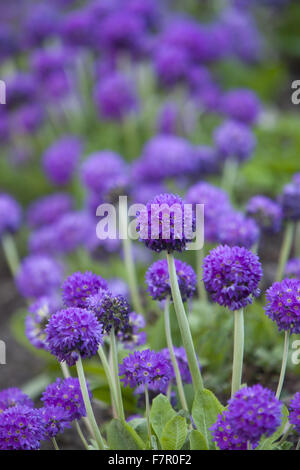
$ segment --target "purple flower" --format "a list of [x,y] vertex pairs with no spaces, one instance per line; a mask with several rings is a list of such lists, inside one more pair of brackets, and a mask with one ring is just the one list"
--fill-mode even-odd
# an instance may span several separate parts
[[137,351],[124,358],[123,362],[119,365],[120,377],[125,376],[121,380],[124,384],[125,388],[128,384],[132,389],[140,385],[150,385],[152,390],[153,388],[159,391],[164,391],[171,378],[171,369],[169,363],[161,353],[147,349],[142,351]]
[[15,111],[21,108],[26,105],[29,105],[35,102],[36,96],[36,83],[34,77],[31,75],[23,73],[18,73],[10,78],[6,85],[6,106],[9,111]]
[[294,173],[293,179],[293,183],[300,185],[300,172],[295,174]]
[[145,204],[150,200],[154,198],[157,194],[160,194],[166,192],[166,186],[162,183],[161,182],[157,183],[152,182],[150,183],[140,183],[135,185],[132,190],[131,197],[131,198],[134,203]]
[[252,90],[244,89],[235,89],[231,90],[224,95],[222,101],[222,109],[225,114],[231,119],[242,122],[246,124],[252,124],[256,122],[260,113],[261,109],[261,104],[256,94]]
[[77,10],[69,12],[64,19],[61,29],[61,34],[64,42],[68,45],[72,47],[84,47],[91,46],[93,37],[92,30],[92,18],[89,9],[83,8]]
[[96,225],[95,221],[91,216],[91,215],[85,212],[72,212],[63,215],[53,227],[56,231],[57,247],[57,251],[61,253],[69,253],[75,250],[80,246],[88,247],[92,240],[92,236],[96,240]]
[[195,229],[195,219],[192,210],[184,204],[183,200],[177,195],[165,193],[157,196],[151,201],[147,203],[146,209],[140,212],[138,219],[138,228],[140,236],[140,240],[149,248],[154,251],[159,252],[165,250],[169,253],[176,251],[181,252],[185,250],[187,243],[193,239],[193,233]]
[[289,422],[294,425],[295,428],[298,434],[300,434],[300,393],[298,392],[290,402],[289,407]]
[[7,232],[11,232],[11,233],[15,232],[19,229],[21,222],[21,209],[18,203],[8,194],[1,193],[0,196],[0,236],[2,236]]
[[53,255],[57,254],[58,250],[57,241],[57,233],[56,228],[54,224],[48,226],[44,226],[34,231],[29,235],[28,244],[28,248],[31,254],[40,254]]
[[51,294],[60,286],[62,278],[62,267],[57,261],[45,255],[30,255],[23,259],[18,273],[16,277],[16,284],[21,294],[25,297],[39,297]]
[[181,116],[180,115],[180,111],[179,107],[175,101],[170,101],[165,103],[164,103],[159,112],[157,121],[157,125],[158,133],[169,135],[169,134],[174,135],[178,133],[181,122],[180,121]]
[[21,46],[19,42],[19,38],[17,37],[16,33],[10,26],[6,25],[2,22],[0,29],[0,63],[11,57],[15,55],[19,50]]
[[25,21],[25,34],[26,42],[31,46],[40,46],[49,38],[54,36],[58,32],[60,25],[60,19],[57,11],[52,5],[43,3],[44,4],[35,5],[35,8],[29,10],[29,13]]
[[43,156],[43,165],[44,171],[48,179],[53,183],[57,185],[65,185],[69,183],[73,175],[78,163],[82,149],[82,144],[80,140],[73,136],[67,136],[58,140],[47,149]]
[[221,245],[211,251],[208,256],[204,259],[203,266],[203,279],[206,289],[210,293],[212,300],[222,306],[226,306],[232,311],[240,309],[252,303],[252,297],[257,297],[261,294],[258,286],[263,274],[262,268],[258,256],[245,248],[236,246],[232,247]]
[[[192,383],[192,379],[185,350],[184,347],[174,347],[174,352],[176,360],[178,365],[181,378],[183,382],[184,383],[188,384]],[[172,380],[175,385],[176,383],[176,378],[174,369],[171,361],[169,349],[167,348],[164,349],[160,351],[169,362],[172,372]]]
[[[41,399],[45,407],[60,407],[66,414],[68,420],[71,421],[78,420],[87,415],[86,412],[81,390],[79,380],[76,378],[71,377],[63,380],[59,378],[53,383],[49,384],[43,393]],[[88,386],[89,397],[91,398],[91,393]]]
[[[258,384],[251,387],[244,387],[237,391],[233,397],[228,403],[228,408],[224,415],[225,417],[225,423],[228,423],[233,434],[237,436],[241,443],[249,442],[255,446],[263,435],[268,436],[272,435],[281,424],[282,410],[282,403],[277,399],[272,391]],[[218,425],[222,424],[217,422],[212,428],[213,435],[218,431]],[[217,442],[215,434],[214,438]]]
[[198,177],[202,178],[207,175],[212,174],[217,172],[219,165],[219,159],[216,150],[208,146],[197,146],[194,151],[193,161],[194,159],[195,172],[192,176],[197,178]]
[[107,290],[108,287],[106,281],[102,277],[91,272],[88,271],[84,273],[78,272],[74,273],[65,280],[62,287],[62,295],[64,304],[69,307],[74,307],[87,308],[87,298],[93,295],[95,295],[101,290]]
[[154,57],[154,66],[156,74],[159,80],[163,85],[168,87],[173,86],[181,82],[185,79],[190,65],[188,53],[182,48],[159,43],[157,50]]
[[296,278],[300,280],[300,258],[297,258],[289,260],[286,266],[285,273],[287,276]]
[[119,121],[123,120],[129,113],[137,110],[138,104],[138,100],[134,90],[134,86],[126,76],[119,73],[114,73],[114,74],[104,77],[97,85],[95,93],[95,99],[97,107],[99,111],[99,115],[104,118]]
[[133,312],[129,313],[129,324],[127,330],[124,335],[123,332],[119,332],[118,337],[120,341],[122,341],[123,346],[127,349],[131,349],[132,350],[140,346],[145,344],[147,337],[145,332],[140,330],[146,327],[146,323],[144,317],[140,314]]
[[129,305],[126,299],[122,295],[113,296],[108,290],[103,290],[96,294],[92,295],[86,300],[87,308],[93,312],[102,326],[104,331],[108,333],[114,328],[115,333],[118,334],[126,335],[129,329]]
[[60,406],[56,406],[50,405],[41,409],[40,410],[44,426],[47,440],[54,437],[63,432],[65,428],[71,428],[68,412]]
[[109,292],[111,292],[113,296],[120,295],[121,295],[127,299],[129,299],[130,294],[129,291],[129,287],[127,283],[122,279],[118,278],[112,278],[107,281],[107,283]]
[[258,195],[259,196],[255,196],[249,200],[246,209],[247,215],[255,219],[261,229],[268,232],[275,233],[279,231],[281,227],[282,221],[282,210],[280,205],[267,197]]
[[45,439],[45,432],[42,418],[40,410],[30,408],[30,407],[18,405],[7,409],[0,414],[0,450],[38,450],[40,447],[40,442]]
[[[167,260],[163,259],[155,262],[148,269],[146,273],[146,283],[148,287],[148,291],[154,300],[163,300],[168,297],[172,298],[171,291]],[[189,265],[179,260],[175,259],[175,265],[179,287],[183,302],[194,296],[196,289],[197,279],[193,268]]]
[[46,342],[50,352],[61,362],[65,361],[70,366],[74,365],[78,359],[78,353],[83,358],[89,358],[96,354],[99,346],[102,342],[102,328],[93,312],[84,309],[71,307],[59,311],[53,314],[50,318],[46,328]]
[[217,128],[214,133],[214,142],[217,150],[223,159],[230,158],[235,159],[241,162],[248,160],[253,153],[256,145],[256,139],[251,129],[242,123],[231,121],[226,121]]
[[243,246],[250,249],[258,242],[260,235],[260,230],[257,224],[254,219],[245,217],[244,214],[236,212],[232,210],[226,212],[220,217],[217,224],[218,238],[220,243],[232,246],[238,245]]
[[39,227],[39,226],[52,224],[52,223],[57,221],[62,215],[68,212],[72,209],[73,202],[71,197],[67,194],[61,193],[56,193],[46,196],[37,200],[30,206],[28,210],[27,215],[28,222],[31,227]]
[[294,181],[286,185],[283,190],[281,197],[280,195],[280,200],[282,207],[284,218],[289,219],[297,222],[300,218],[300,184],[297,183],[297,177]]
[[39,349],[48,349],[45,341],[46,337],[45,329],[49,319],[51,315],[57,311],[60,307],[58,299],[53,296],[51,297],[42,297],[36,300],[29,308],[29,315],[27,315],[25,322],[25,333],[28,339],[33,346]]
[[1,391],[0,392],[0,415],[7,409],[17,406],[25,406],[31,408],[35,407],[33,402],[29,397],[29,396],[22,392],[20,389],[16,388],[9,388]]
[[266,291],[266,298],[267,302],[265,308],[265,313],[271,320],[276,322],[278,327],[279,331],[283,330],[298,334],[300,333],[300,281],[296,279],[285,279],[281,282],[276,282]]
[[224,212],[227,212],[232,208],[227,193],[221,189],[205,182],[200,182],[190,188],[186,195],[186,202],[194,205],[199,204],[204,204],[204,227],[206,240],[210,242],[216,242],[218,239],[218,232],[217,225],[219,219]]
[[232,427],[230,421],[227,417],[228,413],[224,412],[221,416],[220,414],[215,424],[211,427],[211,431],[214,441],[220,450],[247,450],[247,442],[238,435]]

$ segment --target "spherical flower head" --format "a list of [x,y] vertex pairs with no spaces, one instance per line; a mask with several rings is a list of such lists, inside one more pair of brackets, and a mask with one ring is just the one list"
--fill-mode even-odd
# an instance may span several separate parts
[[204,204],[204,223],[205,239],[210,242],[216,242],[218,239],[218,233],[217,224],[219,219],[224,212],[228,212],[231,208],[230,200],[226,192],[219,188],[205,182],[200,182],[191,187],[188,191],[185,199],[187,203],[193,204],[194,208],[198,204]]
[[92,23],[91,25],[92,20],[90,12],[87,8],[82,8],[77,10],[69,12],[65,17],[61,29],[61,33],[64,43],[72,47],[86,47],[92,45],[91,29]]
[[57,231],[55,225],[57,224],[52,224],[48,226],[43,226],[31,232],[28,239],[28,249],[31,254],[43,254],[52,256],[56,255],[59,250],[58,247]]
[[36,85],[35,80],[32,75],[23,73],[19,73],[10,78],[7,84],[6,91],[6,106],[9,111],[15,111],[21,108],[26,105],[31,104],[35,102],[36,94]]
[[45,225],[49,225],[55,222],[64,214],[71,211],[73,204],[72,198],[68,194],[60,193],[54,193],[54,194],[41,198],[32,203],[28,210],[27,215],[28,224],[34,228]]
[[250,128],[244,124],[234,121],[226,121],[217,128],[214,133],[214,142],[219,155],[224,159],[231,158],[229,159],[234,159],[241,163],[249,159],[253,154],[256,144],[256,140],[254,135]]
[[186,50],[182,48],[177,47],[166,44],[159,44],[154,56],[154,68],[157,76],[162,85],[167,86],[173,86],[181,82],[186,78],[187,74],[190,64],[190,59],[188,54]]
[[147,247],[156,252],[166,251],[169,253],[176,251],[181,252],[185,250],[188,242],[192,241],[195,228],[195,218],[191,207],[184,204],[183,200],[177,195],[165,193],[157,196],[151,201],[147,203],[145,209],[141,211],[138,217],[138,228],[140,235],[140,239]]
[[83,358],[89,358],[96,354],[99,346],[102,342],[102,328],[93,312],[84,309],[71,307],[66,309],[60,310],[51,316],[46,327],[46,341],[49,351],[61,362],[65,361],[70,366],[75,365],[79,354]]
[[[175,356],[179,369],[181,378],[183,382],[184,383],[188,384],[192,383],[192,379],[185,350],[184,347],[173,347]],[[172,380],[175,385],[176,383],[176,378],[174,369],[171,361],[169,349],[167,348],[164,349],[160,351],[165,357],[169,362],[172,372]],[[200,364],[199,367],[200,369]]]
[[73,136],[65,136],[53,144],[46,151],[43,156],[43,165],[44,171],[48,179],[53,183],[57,185],[65,185],[69,183],[73,175],[78,163],[82,149],[82,144],[80,140]]
[[83,211],[81,212],[72,212],[64,214],[55,224],[53,228],[56,231],[57,251],[61,253],[69,253],[74,251],[81,246],[88,247],[92,237],[96,239],[95,226],[95,219],[87,212]]
[[62,279],[62,267],[57,261],[45,255],[30,255],[23,260],[16,278],[16,284],[22,296],[35,298],[50,295],[60,286]]
[[65,428],[70,428],[71,426],[68,412],[60,406],[50,405],[41,409],[40,410],[45,430],[46,438],[49,439],[56,437],[59,434],[63,432]]
[[266,292],[266,298],[267,302],[265,308],[265,313],[269,318],[277,323],[279,331],[283,330],[298,334],[300,333],[300,281],[297,279],[284,279],[283,281],[274,283]]
[[[41,399],[45,407],[60,407],[66,414],[68,420],[71,421],[78,420],[85,416],[86,416],[86,411],[78,378],[71,377],[63,380],[59,378],[53,383],[49,384],[43,393]],[[91,393],[88,385],[89,396],[91,400]]]
[[40,447],[40,443],[45,437],[45,432],[42,417],[40,411],[26,406],[19,405],[7,409],[0,414],[0,450],[38,450]]
[[34,404],[27,394],[23,393],[20,389],[13,387],[14,388],[10,388],[0,391],[0,417],[4,410],[5,410],[12,407],[19,406],[26,406],[30,408],[34,408]]
[[111,120],[120,121],[124,119],[128,114],[136,111],[138,107],[138,99],[135,93],[133,83],[125,76],[119,73],[114,73],[114,74],[107,76],[100,81],[96,88],[95,95],[95,101],[98,108],[100,117]]
[[129,329],[129,315],[130,311],[128,302],[122,295],[113,296],[108,290],[103,290],[97,294],[90,296],[87,300],[87,306],[95,315],[106,333],[109,333],[113,327],[116,334],[126,335]]
[[74,307],[83,308],[87,307],[87,298],[98,293],[100,289],[101,290],[107,290],[107,284],[105,280],[100,276],[88,271],[84,272],[86,273],[78,272],[74,273],[65,280],[62,287],[63,304],[69,307]]
[[289,421],[295,428],[298,434],[300,434],[300,392],[296,393],[292,400],[290,401],[289,408]]
[[133,187],[131,194],[131,198],[132,202],[136,203],[145,204],[150,200],[151,200],[158,194],[160,194],[166,192],[166,187],[163,183],[159,182],[160,183],[149,182],[151,183],[140,183]]
[[210,429],[213,437],[213,441],[216,443],[217,447],[221,450],[247,450],[247,442],[243,439],[233,430],[229,419],[227,419],[227,414],[226,412],[221,415],[219,415],[217,421]]
[[202,177],[205,175],[215,174],[218,170],[219,164],[219,159],[216,150],[211,147],[202,145],[196,147],[194,153],[195,171],[195,175],[198,179],[199,176]]
[[55,8],[51,4],[47,4],[43,3],[43,4],[36,5],[34,11],[30,12],[25,21],[25,33],[26,41],[29,46],[41,46],[46,39],[53,36],[58,32],[59,28],[59,17],[58,13]]
[[98,205],[101,201],[100,198],[105,196],[116,184],[116,181],[120,180],[120,177],[126,173],[126,166],[122,157],[117,153],[110,151],[102,151],[91,155],[86,159],[82,167],[82,180],[84,185],[90,190],[98,194]]
[[234,120],[242,122],[250,125],[256,122],[260,113],[261,109],[261,104],[256,94],[252,90],[246,89],[235,89],[231,90],[224,95],[222,101],[222,109],[225,114],[230,118]]
[[283,190],[281,197],[280,195],[280,200],[282,207],[284,218],[289,220],[296,221],[300,220],[300,185],[295,180],[285,186]]
[[28,339],[33,346],[39,349],[43,349],[47,350],[46,337],[45,329],[49,319],[52,314],[59,310],[60,305],[58,300],[55,296],[49,297],[42,297],[36,300],[29,308],[29,313],[25,320],[25,333]]
[[258,195],[259,196],[255,196],[249,200],[246,209],[247,215],[255,219],[261,229],[267,232],[276,233],[280,230],[282,223],[282,211],[281,207],[278,203],[267,197]]
[[12,233],[16,232],[19,228],[21,223],[21,209],[19,205],[10,195],[6,194],[0,194],[0,236],[2,236],[6,233]]
[[[148,288],[148,291],[154,300],[164,300],[169,296],[172,300],[172,297],[167,260],[163,259],[164,260],[159,260],[152,264],[148,269],[145,277]],[[175,259],[175,265],[178,282],[182,300],[185,301],[193,297],[196,290],[197,280],[196,274],[191,266],[179,260]]]
[[206,289],[210,293],[212,300],[222,306],[226,306],[233,311],[243,308],[252,303],[253,297],[257,297],[261,294],[258,286],[263,274],[262,267],[257,255],[243,247],[230,247],[221,245],[211,251],[208,256],[204,259],[203,266],[203,279]]
[[300,185],[300,172],[295,174],[294,173],[293,179],[293,183]]
[[291,277],[296,278],[300,280],[300,258],[297,258],[289,260],[286,266],[285,273],[288,277]]
[[234,212],[233,209],[222,215],[219,219],[217,224],[218,236],[219,242],[231,246],[243,246],[250,249],[259,241],[260,234],[260,230],[257,224],[254,219],[246,217],[241,213]]
[[122,363],[119,367],[119,375],[124,377],[120,379],[124,384],[125,388],[128,384],[132,389],[140,385],[151,385],[152,390],[154,388],[158,391],[164,391],[171,378],[171,369],[169,363],[161,353],[147,349],[142,351],[136,351],[127,357],[125,357]]
[[144,319],[143,315],[139,314],[135,312],[130,312],[129,317],[129,323],[127,328],[125,332],[119,331],[118,335],[118,339],[122,342],[123,346],[127,349],[133,350],[137,347],[144,345],[146,342],[147,336],[145,331],[141,331],[146,325],[145,319]]
[[245,387],[238,390],[228,403],[228,409],[226,417],[230,424],[233,432],[237,434],[244,442],[249,442],[255,445],[263,435],[268,436],[272,435],[281,424],[282,412],[282,404],[271,390],[264,388],[260,384],[250,387]]

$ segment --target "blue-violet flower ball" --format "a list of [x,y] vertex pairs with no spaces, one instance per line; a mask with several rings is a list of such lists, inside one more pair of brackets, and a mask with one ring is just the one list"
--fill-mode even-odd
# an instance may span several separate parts
[[258,195],[253,197],[249,200],[247,205],[246,210],[247,215],[255,219],[260,228],[265,231],[273,233],[277,233],[280,229],[282,224],[282,211],[281,207],[278,203],[267,197]]
[[294,179],[294,181],[286,185],[283,190],[281,197],[280,195],[280,200],[282,207],[284,218],[289,220],[296,221],[300,220],[300,185]]
[[75,272],[66,279],[63,284],[62,289],[62,293],[63,301],[64,305],[71,307],[79,307],[83,308],[87,307],[87,298],[98,293],[101,290],[107,290],[107,282],[100,276],[88,271],[84,273],[80,272]]
[[103,290],[97,294],[90,296],[87,300],[87,308],[93,312],[102,326],[104,331],[108,334],[113,327],[116,334],[120,333],[125,335],[129,329],[129,317],[130,309],[127,301],[122,295],[113,296],[109,291]]
[[235,212],[232,210],[221,215],[217,223],[218,237],[219,242],[231,246],[243,246],[250,249],[259,241],[260,234],[260,230],[257,224],[254,219],[244,216],[244,214]]
[[31,408],[35,407],[33,402],[29,397],[29,396],[16,387],[12,387],[12,388],[5,389],[0,391],[0,415],[5,410],[12,407],[17,406],[26,406],[30,408]]
[[300,434],[300,392],[296,393],[292,400],[290,401],[289,408],[289,422],[294,425],[295,428],[298,434]]
[[290,277],[296,278],[300,280],[300,258],[296,258],[288,261],[288,262],[285,269],[285,274]]
[[21,209],[18,203],[10,195],[6,194],[0,194],[0,236],[2,236],[6,233],[12,233],[16,232],[19,228],[21,223]]
[[31,227],[36,228],[41,226],[48,225],[47,226],[57,221],[62,215],[71,211],[73,204],[72,198],[68,194],[62,193],[55,193],[48,196],[46,196],[35,201],[29,208],[27,213],[27,217],[28,223]]
[[253,154],[256,144],[256,140],[252,131],[249,127],[242,123],[231,121],[227,121],[219,126],[214,133],[214,142],[217,150],[220,156],[225,159],[234,159],[239,162],[243,162],[249,159]]
[[57,185],[65,185],[69,183],[73,175],[78,163],[82,149],[82,144],[80,140],[73,136],[67,136],[58,140],[47,149],[43,156],[43,165],[44,171],[48,179],[53,183]]
[[0,414],[0,450],[38,450],[40,447],[40,442],[45,439],[45,433],[43,420],[40,411],[26,406],[19,405],[7,409]]
[[265,308],[265,313],[271,320],[276,322],[278,327],[279,331],[283,330],[298,334],[300,333],[300,280],[296,279],[284,279],[283,281],[274,283],[266,292],[266,298],[267,302]]

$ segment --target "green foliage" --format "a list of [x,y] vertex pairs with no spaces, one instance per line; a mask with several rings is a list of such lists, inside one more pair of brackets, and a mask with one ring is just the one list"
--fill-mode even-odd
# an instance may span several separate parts
[[162,450],[180,450],[182,447],[186,439],[188,433],[186,419],[178,415],[176,415],[167,422],[163,429],[160,441],[162,446]]
[[165,426],[170,420],[176,416],[176,412],[172,407],[167,397],[161,394],[153,400],[150,415],[150,419],[151,425],[159,440],[161,440],[163,432]]
[[141,450],[146,446],[142,440],[132,427],[126,422],[115,419],[108,424],[107,429],[107,440],[110,450]]
[[205,436],[199,431],[197,430],[192,430],[190,434],[190,450],[209,450]]

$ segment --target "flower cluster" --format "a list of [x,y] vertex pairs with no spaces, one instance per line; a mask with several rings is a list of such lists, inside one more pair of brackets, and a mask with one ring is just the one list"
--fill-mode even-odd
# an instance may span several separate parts
[[64,281],[62,288],[62,293],[63,301],[66,306],[71,307],[85,308],[87,305],[87,298],[98,293],[100,289],[101,290],[107,290],[107,283],[102,277],[91,272],[88,271],[84,273],[79,272],[75,272]]
[[47,349],[45,328],[51,315],[56,312],[59,308],[59,300],[55,297],[41,297],[31,304],[29,308],[29,313],[26,318],[25,323],[25,332],[28,339],[35,348],[42,349]]
[[10,195],[6,194],[0,194],[0,236],[2,236],[6,233],[12,233],[18,230],[21,223],[21,209],[19,205]]
[[[173,347],[175,356],[178,366],[179,369],[182,382],[187,384],[192,383],[192,379],[191,374],[189,368],[186,352],[184,348],[182,347]],[[169,362],[172,372],[172,379],[173,383],[176,383],[175,378],[176,380],[175,373],[171,360],[169,350],[170,349],[166,348],[160,351],[160,352]]]
[[290,401],[289,408],[289,420],[291,424],[295,426],[296,431],[300,434],[300,392],[296,393],[292,400]]
[[285,273],[287,276],[296,278],[300,280],[300,258],[295,258],[290,260],[289,260],[287,264],[285,269]]
[[282,210],[280,204],[264,196],[257,195],[249,200],[247,206],[246,211],[249,216],[255,219],[261,229],[272,233],[276,233],[280,230],[282,222]]
[[250,249],[258,242],[260,234],[260,230],[255,221],[251,218],[247,218],[241,213],[235,212],[231,210],[224,214],[220,216],[219,220],[217,224],[218,236],[219,242],[231,246],[243,246]]
[[95,295],[90,296],[87,300],[87,306],[95,315],[102,326],[104,331],[108,333],[113,329],[118,335],[118,333],[126,335],[130,329],[129,322],[129,313],[130,311],[128,301],[121,295],[114,296],[108,291],[103,291]]
[[71,428],[68,412],[60,406],[56,406],[50,405],[43,408],[40,411],[42,417],[44,429],[45,429],[45,434],[47,439],[52,438],[59,434],[63,432],[65,428]]
[[283,214],[285,218],[291,220],[296,221],[300,219],[300,185],[298,184],[297,179],[295,180],[285,186],[281,195],[280,200],[282,206]]
[[0,394],[0,414],[5,410],[12,407],[19,406],[25,406],[29,408],[33,408],[34,405],[32,400],[23,392],[19,389],[14,387],[13,388],[9,388],[1,391]]
[[45,431],[42,416],[40,411],[36,409],[33,409],[24,405],[19,405],[7,409],[0,414],[0,450],[39,450],[41,441],[45,439]]
[[144,317],[142,315],[132,311],[129,315],[129,321],[128,326],[125,332],[119,331],[118,335],[118,339],[122,342],[123,346],[127,349],[133,350],[137,347],[144,345],[146,342],[147,336],[145,331],[140,331],[145,328],[146,324]]
[[279,331],[283,330],[288,331],[291,333],[300,333],[300,281],[296,279],[284,279],[283,281],[274,283],[266,292],[266,300],[265,313],[269,318],[277,323]]

